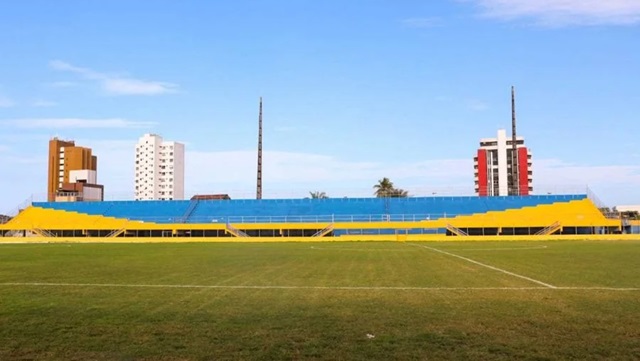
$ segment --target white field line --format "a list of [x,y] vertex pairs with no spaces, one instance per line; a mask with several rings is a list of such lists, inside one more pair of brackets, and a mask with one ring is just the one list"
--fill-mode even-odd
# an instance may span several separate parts
[[377,291],[381,290],[400,291],[495,291],[501,290],[510,291],[549,290],[601,291],[640,291],[639,287],[526,287],[408,287],[364,286],[301,286],[253,285],[191,285],[169,284],[139,284],[87,283],[59,283],[37,282],[8,282],[4,283],[0,283],[0,287],[83,287],[106,288],[155,288],[160,289],[164,288],[171,289],[252,289],[279,290],[340,290],[363,291]]
[[365,251],[363,252],[370,251],[382,251],[389,252],[387,251],[398,252],[405,252],[408,250],[404,249],[382,248],[353,248],[331,247],[319,247],[311,246],[308,248],[316,250],[329,250],[329,251],[333,250],[340,251]]
[[473,248],[457,249],[455,250],[466,251],[492,251],[513,250],[530,250],[545,249],[549,247],[547,246],[533,246],[531,247],[515,247],[493,248]]
[[525,276],[518,274],[496,267],[483,263],[474,260],[469,258],[465,257],[428,246],[413,244],[409,244],[411,245],[427,249],[457,258],[461,259],[468,262],[490,269],[509,275],[519,278],[524,279],[529,281],[546,287],[555,289],[557,287],[547,283]]
[[588,290],[613,291],[640,291],[640,287],[608,287],[596,286],[594,287],[556,287],[556,289],[561,290],[585,290],[590,291]]

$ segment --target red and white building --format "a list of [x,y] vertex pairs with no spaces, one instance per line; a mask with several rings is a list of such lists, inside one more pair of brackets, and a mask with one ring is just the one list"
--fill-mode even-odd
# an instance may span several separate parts
[[524,137],[516,137],[517,157],[517,163],[518,167],[517,176],[517,184],[512,179],[512,138],[507,136],[505,130],[499,130],[496,138],[488,138],[480,140],[480,146],[474,159],[475,193],[480,196],[528,195],[533,191],[532,182],[532,167],[531,154],[524,144]]

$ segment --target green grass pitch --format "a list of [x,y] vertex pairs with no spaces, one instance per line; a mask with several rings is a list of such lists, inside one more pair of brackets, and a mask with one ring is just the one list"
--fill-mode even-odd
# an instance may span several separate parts
[[640,242],[448,242],[408,243],[394,242],[298,243],[70,244],[0,244],[0,360],[224,360],[229,359],[286,360],[317,359],[340,360],[423,360],[427,359],[530,360],[617,360],[640,359]]

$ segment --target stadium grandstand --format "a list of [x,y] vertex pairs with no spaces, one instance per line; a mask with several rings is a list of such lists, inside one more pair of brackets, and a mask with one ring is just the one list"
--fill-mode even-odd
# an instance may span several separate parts
[[504,196],[497,197],[447,196],[392,198],[262,199],[230,199],[226,196],[216,197],[195,197],[190,200],[176,201],[31,202],[23,207],[16,216],[0,225],[0,233],[3,237],[28,236],[63,239],[102,238],[116,240],[139,238],[217,238],[229,240],[233,238],[268,238],[276,240],[294,240],[299,238],[325,240],[424,240],[471,236],[511,236],[590,235],[620,233],[622,229],[621,219],[605,215],[587,194]]

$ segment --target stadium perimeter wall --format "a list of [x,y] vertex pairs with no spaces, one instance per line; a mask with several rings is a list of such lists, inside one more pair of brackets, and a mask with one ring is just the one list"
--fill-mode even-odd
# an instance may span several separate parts
[[262,237],[240,238],[199,237],[189,238],[166,238],[158,237],[124,238],[87,237],[81,238],[44,237],[11,238],[13,237],[0,238],[0,244],[32,244],[55,243],[75,244],[88,243],[101,243],[105,244],[126,243],[278,243],[289,242],[310,243],[333,242],[464,242],[507,242],[570,241],[640,241],[640,234],[609,234],[607,235],[558,235],[538,236],[534,235],[514,236],[472,236],[448,237],[441,235],[402,235],[401,237],[389,235],[369,236],[314,237]]

